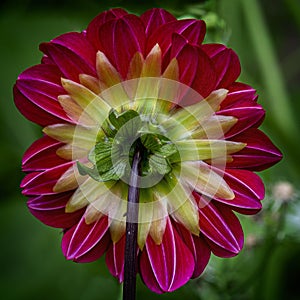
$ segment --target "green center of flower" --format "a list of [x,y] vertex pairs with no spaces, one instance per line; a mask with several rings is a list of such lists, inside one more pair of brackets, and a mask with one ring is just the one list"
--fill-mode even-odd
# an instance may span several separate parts
[[107,119],[102,126],[102,131],[95,146],[90,152],[88,158],[93,165],[92,169],[78,162],[78,168],[81,175],[88,175],[97,181],[102,182],[113,180],[121,180],[128,183],[129,179],[133,156],[138,148],[142,154],[141,171],[144,180],[141,187],[147,187],[152,186],[159,182],[164,176],[172,171],[172,162],[179,160],[179,153],[175,145],[164,134],[164,128],[158,124],[157,120],[146,115],[140,114],[136,111],[130,109],[120,113],[112,108]]

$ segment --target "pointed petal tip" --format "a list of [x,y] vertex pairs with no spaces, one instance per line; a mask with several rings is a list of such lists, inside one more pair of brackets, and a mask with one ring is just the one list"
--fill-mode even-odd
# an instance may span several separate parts
[[195,260],[189,248],[187,247],[170,221],[168,221],[166,230],[161,244],[156,246],[151,237],[148,237],[145,250],[142,252],[141,257],[140,266],[141,276],[144,282],[148,287],[148,288],[157,293],[171,292],[183,286],[192,276],[195,266]]
[[110,241],[109,235],[107,234],[108,226],[107,218],[103,218],[97,222],[96,222],[91,225],[87,225],[85,221],[85,217],[82,216],[81,220],[75,225],[69,229],[65,232],[62,241],[62,250],[64,255],[68,260],[72,260],[76,262],[90,262],[96,260],[101,257],[106,250]]
[[232,211],[223,204],[218,203],[211,201],[199,210],[200,216],[200,223],[201,231],[214,254],[221,257],[232,257],[237,255],[241,250],[243,246],[244,241],[244,237],[242,228],[240,223],[238,219]]
[[67,84],[71,82],[71,80],[69,79],[67,79],[63,77],[61,77],[61,83],[63,87],[67,87],[69,85]]
[[229,90],[223,88],[216,90],[212,91],[210,95],[209,95],[207,100],[209,99],[210,101],[215,100],[213,101],[218,101],[219,103],[219,104],[227,97]]
[[223,97],[226,96],[227,96],[227,95],[229,91],[230,90],[223,88],[221,88],[212,92],[214,94],[218,94],[218,95]]

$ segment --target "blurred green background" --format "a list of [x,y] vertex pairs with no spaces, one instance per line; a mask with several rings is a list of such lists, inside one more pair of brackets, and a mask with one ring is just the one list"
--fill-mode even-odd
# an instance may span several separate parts
[[[38,44],[65,32],[83,30],[94,16],[106,9],[113,7],[123,7],[134,13],[140,13],[151,7],[164,7],[180,17],[205,18],[208,26],[207,42],[223,42],[236,51],[241,59],[242,73],[240,80],[254,86],[260,96],[259,101],[267,111],[267,117],[263,129],[284,153],[284,160],[270,170],[261,173],[266,184],[267,191],[263,212],[254,217],[241,217],[246,237],[246,246],[237,258],[221,259],[213,257],[203,276],[189,283],[175,293],[158,296],[150,292],[139,282],[137,299],[211,299],[300,299],[300,287],[298,280],[300,269],[300,214],[299,189],[300,167],[299,159],[300,147],[299,133],[300,95],[300,2],[296,0],[274,1],[242,0],[196,1],[162,0],[153,1],[113,0],[106,4],[96,0],[60,0],[50,1],[26,0],[6,1],[0,3],[0,89],[1,93],[0,110],[0,190],[1,200],[0,204],[1,264],[0,293],[2,299],[45,299],[83,300],[110,299],[120,299],[121,287],[108,273],[103,260],[89,264],[77,264],[65,260],[60,249],[61,232],[39,223],[27,210],[25,197],[21,196],[19,184],[23,176],[20,170],[22,153],[41,133],[40,129],[23,118],[13,105],[12,87],[19,73],[40,61],[42,55],[38,50]],[[274,191],[274,186],[283,181],[289,184],[290,194],[285,198]]]

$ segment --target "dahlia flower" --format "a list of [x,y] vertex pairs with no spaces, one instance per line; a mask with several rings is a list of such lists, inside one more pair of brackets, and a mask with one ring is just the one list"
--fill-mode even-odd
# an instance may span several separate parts
[[21,73],[14,87],[15,104],[27,119],[42,126],[44,135],[32,144],[23,156],[23,169],[27,174],[21,184],[23,194],[29,197],[28,208],[33,215],[47,225],[63,229],[62,250],[67,259],[77,262],[89,262],[97,260],[104,254],[109,271],[122,282],[124,278],[124,259],[127,200],[131,168],[137,148],[140,153],[138,218],[129,221],[138,224],[136,256],[138,260],[137,271],[148,288],[157,293],[174,291],[203,272],[212,253],[220,257],[231,257],[237,255],[243,247],[243,231],[235,213],[254,214],[260,210],[264,192],[263,182],[254,172],[266,169],[281,160],[281,153],[263,132],[258,129],[266,113],[257,102],[257,96],[253,87],[237,81],[240,74],[240,62],[234,51],[221,44],[203,44],[205,25],[204,21],[192,19],[178,20],[164,9],[151,9],[139,17],[120,9],[113,9],[96,16],[84,31],[67,33],[39,46],[44,55],[41,62]]

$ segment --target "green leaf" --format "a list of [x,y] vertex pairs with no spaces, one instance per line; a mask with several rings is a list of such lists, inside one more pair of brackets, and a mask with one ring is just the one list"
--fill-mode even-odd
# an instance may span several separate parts
[[121,159],[113,166],[107,171],[103,173],[100,174],[100,180],[97,180],[103,182],[113,180],[118,180],[125,174],[126,168],[126,161],[125,159]]
[[120,143],[124,143],[130,144],[136,140],[139,134],[139,131],[142,126],[142,121],[139,115],[136,111],[130,110],[126,111],[121,114],[117,115],[116,111],[112,110],[112,111],[109,116],[109,119],[113,126],[118,130],[117,135],[117,139],[118,139]]
[[78,169],[82,175],[88,175],[97,181],[102,182],[112,180],[117,180],[124,175],[126,169],[127,161],[124,157],[122,159],[122,145],[114,142],[113,138],[103,138],[91,151],[88,157],[89,161],[93,163],[94,167],[91,169],[79,163],[78,164]]
[[142,144],[149,150],[156,154],[158,154],[164,157],[168,157],[176,153],[178,151],[177,150],[176,146],[163,136],[159,134],[148,133],[143,135],[140,137]]
[[101,181],[100,178],[99,172],[98,171],[95,167],[91,169],[91,168],[88,167],[77,161],[77,166],[79,173],[79,174],[83,176],[88,175],[92,178],[97,181]]
[[129,121],[133,119],[138,117],[139,119],[139,115],[136,111],[132,110],[129,110],[124,112],[120,114],[117,113],[116,110],[112,109],[109,114],[109,120],[113,126],[117,129],[119,129]]
[[96,167],[92,168],[90,168],[84,165],[79,162],[77,162],[77,167],[80,174],[81,175],[86,176],[84,175],[88,175],[95,180],[99,182],[104,182],[114,180],[118,180],[125,174],[126,168],[126,161],[125,159],[121,159],[113,165],[111,164],[110,168],[106,168],[108,169],[104,171],[106,172],[98,172],[100,171]]
[[160,155],[164,157],[165,158],[166,158],[178,152],[176,147],[173,143],[169,143],[167,144],[166,144],[160,147],[155,153]]
[[152,170],[152,172],[156,172],[160,174],[164,175],[168,173],[172,170],[171,167],[168,162],[164,157],[157,155],[154,154],[149,157],[149,162],[150,170]]
[[104,139],[95,145],[94,149],[90,152],[89,157],[89,159],[94,159],[96,160],[105,159],[106,157],[111,155],[111,151],[113,143],[113,139],[109,138],[110,139]]
[[111,168],[112,164],[112,158],[111,160],[112,152],[112,143],[111,139],[105,141],[97,143],[96,145],[89,154],[88,158],[93,164],[97,166],[98,173],[102,173],[109,170]]
[[110,123],[108,119],[106,119],[101,126],[102,130],[105,134],[106,136],[113,137],[116,135],[117,131]]
[[156,135],[149,133],[150,134],[145,134],[140,137],[142,138],[140,138],[143,145],[146,149],[153,151],[158,151],[160,148],[162,144],[160,140]]

